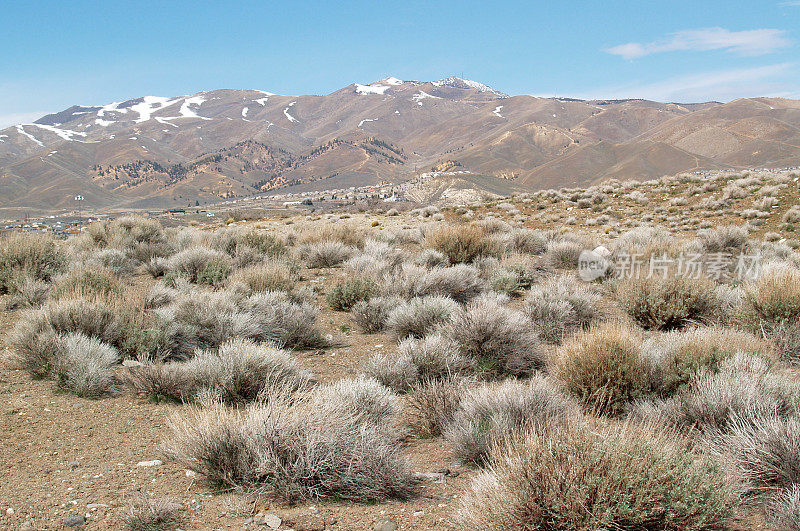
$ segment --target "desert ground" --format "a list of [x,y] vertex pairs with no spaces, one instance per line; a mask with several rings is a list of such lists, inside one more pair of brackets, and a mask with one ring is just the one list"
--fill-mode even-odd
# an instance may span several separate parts
[[64,241],[37,233],[8,233],[0,241],[3,359],[1,374],[0,527],[8,529],[421,529],[797,529],[800,524],[800,174],[787,170],[674,175],[642,183],[630,181],[473,200],[462,205],[356,204],[333,213],[255,218],[233,214],[169,228],[134,214],[91,224]]

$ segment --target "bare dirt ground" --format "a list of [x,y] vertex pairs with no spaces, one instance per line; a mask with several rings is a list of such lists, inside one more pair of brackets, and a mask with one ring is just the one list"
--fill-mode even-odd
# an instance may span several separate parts
[[[416,472],[448,472],[443,481],[423,481],[419,497],[408,501],[392,501],[375,504],[323,501],[294,506],[280,505],[251,494],[219,492],[203,480],[166,458],[159,450],[169,434],[169,418],[189,406],[149,401],[129,394],[92,401],[56,391],[53,381],[34,380],[25,372],[4,367],[0,371],[0,478],[0,529],[61,529],[65,518],[79,515],[86,518],[85,529],[123,529],[125,512],[145,494],[178,502],[183,506],[181,529],[269,529],[258,525],[258,514],[275,514],[283,520],[282,530],[371,529],[382,519],[394,519],[401,529],[455,529],[450,520],[462,491],[475,470],[455,464],[443,439],[406,439],[406,450]],[[396,347],[393,339],[385,335],[343,334],[340,327],[353,325],[347,313],[323,311],[317,323],[341,344],[324,352],[299,352],[295,356],[323,382],[357,374],[364,362],[376,352],[390,352]],[[20,313],[3,312],[0,323],[7,330]],[[163,461],[156,466],[139,466],[140,461]],[[320,276],[329,276],[333,271],[320,271]],[[245,524],[255,516],[256,522]]]

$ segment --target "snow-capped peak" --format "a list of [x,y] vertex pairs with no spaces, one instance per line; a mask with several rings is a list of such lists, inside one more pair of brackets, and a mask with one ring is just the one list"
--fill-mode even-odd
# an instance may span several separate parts
[[391,87],[387,85],[375,84],[368,85],[356,84],[355,87],[355,92],[362,95],[366,95],[373,94],[382,95]]
[[441,87],[448,87],[464,89],[471,88],[476,89],[481,92],[493,94],[504,98],[509,96],[489,86],[475,81],[452,76],[449,77],[431,82],[434,86]]
[[405,82],[404,81],[392,76],[391,76],[379,81],[379,83],[383,83],[389,85],[396,86],[401,85]]

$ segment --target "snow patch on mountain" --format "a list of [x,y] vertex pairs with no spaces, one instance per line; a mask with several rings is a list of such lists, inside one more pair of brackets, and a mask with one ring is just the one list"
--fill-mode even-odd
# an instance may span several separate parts
[[[130,106],[131,110],[139,114],[139,118],[134,121],[137,123],[141,123],[150,120],[152,114],[170,106],[178,102],[180,99],[172,99],[164,97],[152,96],[144,96],[141,102],[134,105]],[[183,105],[181,108],[181,112],[183,115]]]
[[58,128],[54,126],[52,126],[41,124],[26,124],[44,129],[55,134],[61,138],[65,140],[70,141],[74,140],[74,136],[86,137],[87,133]]
[[380,81],[383,83],[394,86],[403,85],[404,81],[392,76],[391,76]]
[[498,116],[496,117],[504,118],[500,113],[500,112],[503,108],[502,104],[501,106],[498,106],[492,111],[494,115]]
[[284,114],[288,120],[292,123],[298,123],[300,122],[296,118],[289,114],[289,110],[298,102],[294,101],[293,101],[288,104],[288,105],[283,111]]
[[437,97],[427,93],[423,91],[418,92],[418,93],[413,95],[411,99],[416,102],[417,102],[418,105],[422,106],[422,100],[430,98],[431,99],[442,99],[439,97]]
[[504,98],[509,96],[488,86],[472,80],[460,78],[452,76],[446,78],[431,82],[434,86],[441,87],[448,87],[464,89],[473,88],[471,89],[476,89],[481,92],[493,94]]
[[44,147],[44,144],[31,134],[25,131],[22,125],[15,125],[16,129],[18,133],[26,137],[34,142],[40,146]]
[[195,96],[193,97],[185,98],[179,110],[181,117],[186,118],[197,118],[205,120],[210,120],[210,118],[199,116],[190,106],[195,106],[200,107],[202,103],[206,101],[205,97],[199,96]]
[[391,87],[387,85],[366,85],[356,84],[355,92],[362,95],[368,95],[372,94],[379,95],[383,95]]
[[248,113],[249,109],[248,107],[244,107],[241,112],[241,114],[242,118],[246,118]]
[[357,127],[362,127],[362,125],[366,122],[370,122],[377,121],[377,119],[362,119],[359,123]]

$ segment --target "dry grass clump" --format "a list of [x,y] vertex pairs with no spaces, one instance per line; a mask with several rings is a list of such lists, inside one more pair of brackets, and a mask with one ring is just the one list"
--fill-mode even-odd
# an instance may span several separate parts
[[347,260],[345,266],[358,274],[376,276],[389,274],[402,264],[403,260],[403,254],[400,250],[393,248],[386,242],[370,238],[364,241],[364,250]]
[[451,265],[449,260],[445,254],[432,248],[425,248],[414,258],[413,263],[422,267],[430,269],[436,267],[447,267]]
[[449,297],[437,296],[427,296],[425,297],[416,297],[398,306],[390,313],[386,323],[386,329],[396,337],[402,339],[410,336],[420,338],[442,327],[451,321],[454,314],[459,308],[458,303]]
[[113,248],[100,249],[95,251],[86,259],[84,267],[92,269],[101,268],[109,271],[116,275],[123,276],[131,275],[135,273],[139,265],[137,261],[129,257],[124,250]]
[[479,371],[493,374],[526,375],[545,366],[545,354],[541,347],[536,331],[530,321],[523,313],[511,309],[501,304],[497,299],[482,297],[456,312],[452,320],[451,334],[461,347],[461,352],[466,356],[476,361]]
[[298,256],[303,260],[309,268],[313,268],[334,267],[346,261],[353,255],[355,248],[344,244],[338,241],[324,241],[317,243],[304,244],[297,247]]
[[183,402],[193,401],[200,397],[209,396],[226,403],[233,403],[253,401],[260,398],[266,400],[273,394],[286,394],[310,388],[315,382],[313,375],[304,369],[287,352],[241,339],[225,341],[217,350],[202,350],[186,362],[159,363],[130,368],[125,376],[126,385],[134,391],[158,400],[168,399]]
[[451,226],[446,226],[429,235],[426,239],[426,246],[434,249],[445,255],[451,264],[469,263],[482,256],[494,256],[499,252],[488,237],[484,229],[475,225],[465,224]]
[[444,436],[453,446],[453,451],[457,458],[477,463],[484,463],[492,446],[504,444],[520,434],[530,431],[540,431],[580,418],[580,408],[576,401],[563,393],[558,386],[545,377],[537,376],[525,382],[509,380],[499,384],[486,384],[479,388],[471,390],[461,399],[452,421],[444,426]]
[[621,307],[644,328],[658,330],[670,330],[683,327],[689,324],[700,324],[712,321],[720,312],[721,304],[713,281],[704,277],[696,278],[685,276],[672,276],[662,277],[648,277],[623,279],[615,283],[615,295]]
[[356,303],[370,299],[378,290],[378,285],[372,278],[366,277],[353,277],[336,283],[326,295],[326,301],[333,310],[342,311],[349,311]]
[[678,388],[688,383],[693,377],[701,372],[717,372],[724,362],[738,354],[760,357],[769,362],[775,357],[774,347],[768,342],[749,333],[732,329],[717,327],[696,328],[685,331],[674,331],[648,340],[643,346],[643,353],[654,369],[654,384],[661,395],[668,396],[674,394]]
[[0,294],[8,293],[15,276],[25,276],[35,280],[47,282],[54,276],[64,270],[68,261],[67,256],[57,247],[55,242],[52,238],[38,234],[24,233],[15,233],[0,238]]
[[559,343],[565,336],[587,327],[593,320],[603,317],[603,312],[600,306],[600,294],[590,286],[578,283],[572,279],[564,278],[554,278],[543,285],[533,287],[526,299],[525,312],[534,324],[543,339],[550,342]]
[[638,332],[624,325],[617,323],[605,323],[578,334],[562,346],[553,368],[556,377],[570,393],[579,399],[590,411],[607,415],[619,415],[629,402],[643,397],[650,393],[652,386],[649,375],[649,367],[641,355],[639,349],[642,339]]
[[357,423],[381,427],[386,430],[391,430],[401,407],[398,397],[393,391],[373,378],[361,376],[355,378],[342,379],[334,383],[320,387],[310,396],[309,407],[309,414],[313,417],[325,422],[329,418],[347,418]]
[[405,392],[422,382],[447,379],[474,366],[474,361],[461,355],[459,345],[451,339],[440,333],[435,333],[420,339],[409,337],[401,341],[395,355],[389,356],[378,354],[370,359],[364,370],[366,374],[398,392]]
[[462,528],[504,530],[527,529],[591,530],[612,529],[710,530],[723,528],[734,512],[737,502],[716,464],[688,452],[669,432],[628,426],[595,430],[587,426],[571,424],[539,433],[534,432],[492,452],[490,468],[474,479],[457,515],[457,522]]
[[383,331],[386,327],[389,316],[393,310],[403,303],[402,299],[395,297],[372,297],[370,299],[358,302],[351,308],[351,314],[353,319],[356,324],[364,333],[369,334],[377,333]]
[[235,271],[228,280],[231,285],[238,283],[246,285],[250,291],[254,293],[270,291],[278,291],[291,292],[295,285],[295,275],[291,265],[287,262],[276,260],[270,260],[270,261],[258,263]]
[[253,254],[258,255],[254,260],[259,260],[265,257],[278,257],[286,254],[286,243],[274,235],[266,232],[238,227],[225,227],[216,231],[211,235],[210,242],[211,246],[233,257],[239,262],[247,262]]
[[257,491],[272,497],[292,501],[332,497],[342,499],[364,501],[409,497],[414,491],[414,480],[406,460],[401,454],[399,441],[394,430],[377,423],[369,422],[358,410],[365,397],[360,393],[350,395],[328,391],[325,397],[327,404],[324,414],[313,407],[317,402],[311,397],[306,400],[285,400],[275,397],[267,403],[256,404],[245,410],[232,410],[216,406],[203,409],[194,409],[186,416],[173,418],[172,427],[173,436],[167,448],[168,453],[184,466],[205,475],[211,482],[222,488],[242,488]]
[[129,531],[162,531],[173,528],[181,523],[181,516],[180,512],[183,508],[180,504],[172,501],[166,498],[156,498],[146,495],[142,495],[140,500],[136,503],[132,505],[124,515],[124,524]]

